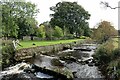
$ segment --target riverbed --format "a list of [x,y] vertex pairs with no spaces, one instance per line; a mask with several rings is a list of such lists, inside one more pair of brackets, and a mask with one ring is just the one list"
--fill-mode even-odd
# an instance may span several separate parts
[[[16,75],[17,73],[17,77],[23,78],[28,78],[28,80],[36,80],[40,78],[43,79],[62,80],[64,79],[59,76],[62,76],[63,76],[69,79],[73,78],[74,79],[86,79],[84,80],[97,79],[104,80],[104,76],[103,76],[98,68],[98,66],[96,66],[94,60],[92,56],[94,54],[97,47],[97,44],[82,44],[82,45],[75,47],[71,48],[73,49],[68,49],[61,51],[58,52],[54,54],[50,55],[38,55],[33,58],[29,59],[26,59],[24,62],[17,64],[14,66],[7,68],[6,71],[4,71],[0,72],[1,76],[1,78],[6,78],[6,75],[8,79],[9,78],[14,78],[13,80],[15,80],[14,75],[13,77],[7,76],[12,74]],[[39,68],[33,68],[33,65],[37,66]],[[57,72],[59,74],[56,76]],[[38,69],[41,68],[43,69]],[[57,78],[58,75],[59,77]],[[53,74],[52,72],[53,70]],[[26,79],[22,79],[24,80]],[[35,78],[32,78],[33,77]]]

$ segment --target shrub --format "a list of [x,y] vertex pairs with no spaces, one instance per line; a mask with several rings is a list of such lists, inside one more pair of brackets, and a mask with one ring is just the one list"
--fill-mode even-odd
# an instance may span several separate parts
[[46,36],[47,41],[48,40],[52,40],[53,38],[54,33],[54,29],[51,27],[46,27],[45,25],[45,28],[46,32],[45,30]]
[[106,21],[103,21],[98,24],[98,28],[94,30],[93,34],[93,38],[99,42],[100,43],[106,42],[108,40],[113,36],[116,36],[117,34],[117,32],[115,28],[114,29],[114,25],[113,27],[110,22]]
[[110,57],[106,49],[101,47],[102,48],[100,48],[97,50],[95,55],[94,56],[98,61],[100,63],[105,64],[109,62],[110,62]]
[[112,55],[112,59],[116,59],[120,57],[120,49],[118,48],[114,50],[113,49]]
[[37,36],[44,39],[46,36],[45,30],[45,26],[43,25],[41,25],[38,29]]
[[62,38],[65,39],[74,39],[74,38],[73,34],[67,34]]
[[80,36],[80,39],[86,39],[86,37],[84,36]]
[[108,72],[106,72],[110,75],[108,76],[112,76],[115,75],[113,76],[117,79],[115,80],[120,79],[120,59],[115,59],[117,60],[113,60],[108,64],[107,69]]
[[12,62],[14,55],[15,50],[13,44],[11,40],[5,40],[3,41],[2,42],[2,68],[6,67]]
[[63,37],[63,31],[60,27],[56,26],[55,25],[54,36],[54,37],[61,38],[59,37]]
[[97,59],[99,63],[102,63],[102,65],[104,68],[104,70],[109,77],[114,78],[116,79],[114,80],[119,80],[120,76],[119,78],[120,74],[120,49],[119,48],[115,48],[113,44],[113,42],[109,41],[105,42],[107,43],[101,44],[103,45],[99,47],[93,57]]

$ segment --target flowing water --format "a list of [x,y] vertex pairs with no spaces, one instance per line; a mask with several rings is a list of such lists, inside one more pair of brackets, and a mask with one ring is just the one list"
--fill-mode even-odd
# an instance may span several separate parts
[[[97,47],[97,45],[95,44],[83,44],[83,45],[79,47],[74,47],[71,51],[70,49],[58,52],[57,54],[56,52],[56,55],[49,56],[43,55],[36,56],[34,59],[32,59],[29,61],[31,64],[21,63],[16,65],[12,67],[10,67],[5,71],[0,72],[1,77],[8,74],[12,74],[19,73],[17,74],[23,73],[25,74],[24,68],[25,69],[29,67],[30,69],[32,63],[33,64],[34,64],[40,67],[45,68],[51,70],[56,69],[54,68],[59,68],[60,70],[64,70],[66,68],[73,73],[74,78],[77,78],[86,79],[84,80],[89,79],[87,80],[95,78],[104,80],[104,77],[99,70],[97,66],[95,66],[93,62],[93,58],[92,55],[93,55],[95,50]],[[49,73],[47,74],[43,72],[39,71],[33,73],[35,77],[40,78],[54,78],[54,76],[49,75]],[[64,66],[60,67],[62,66],[56,66],[51,63],[51,61],[54,59],[58,59]],[[67,59],[67,61],[63,59],[66,59],[66,57],[71,57],[69,59],[68,61],[68,58]]]
[[[74,54],[80,54],[81,58],[77,60],[80,61],[87,61],[88,59],[88,63],[87,64],[83,64],[74,62],[67,64],[66,65],[67,69],[68,67],[73,73],[74,71],[74,74],[76,78],[91,79],[91,78],[94,79],[92,78],[98,79],[102,78],[103,80],[104,77],[99,70],[97,66],[94,65],[94,63],[92,63],[93,58],[92,55],[94,54],[95,50],[97,47],[97,45],[93,44],[85,44],[80,47],[76,47],[74,48],[78,51],[74,51]],[[84,49],[89,49],[92,51],[88,51],[86,50],[87,51],[82,51],[80,50],[81,48]],[[85,55],[86,54],[88,55]]]

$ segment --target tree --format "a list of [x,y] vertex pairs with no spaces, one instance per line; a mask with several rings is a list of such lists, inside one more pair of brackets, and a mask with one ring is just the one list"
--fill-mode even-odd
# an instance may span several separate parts
[[86,25],[84,27],[84,36],[86,36],[90,37],[91,35],[91,29],[89,28],[89,24],[87,22]]
[[36,22],[35,17],[38,12],[38,9],[36,9],[36,5],[34,4],[29,3],[31,2],[3,2],[2,5],[2,21],[3,25],[2,23],[3,32],[2,32],[5,38],[6,37],[13,37],[18,38],[16,37],[22,38],[22,36],[24,36],[29,35],[33,33],[32,30],[33,32],[32,28],[36,26],[37,23]]
[[100,42],[105,42],[106,41],[113,36],[117,35],[117,31],[115,30],[114,26],[112,26],[110,22],[106,21],[103,21],[98,24],[98,28],[95,30],[94,31],[93,38]]
[[52,40],[54,34],[54,30],[50,23],[48,22],[50,21],[47,21],[42,23],[39,25],[44,25],[45,27],[45,34],[46,32],[45,36],[46,34],[46,39],[48,40]]
[[117,7],[111,7],[108,2],[105,2],[101,1],[100,3],[102,6],[103,4],[105,8],[115,9],[120,8],[119,6]]
[[42,25],[38,28],[37,36],[44,39],[46,37],[45,32],[45,27],[46,26]]
[[60,27],[56,26],[55,25],[54,36],[58,38],[63,37],[63,31]]
[[3,22],[2,27],[2,33],[4,37],[17,37],[18,33],[18,29],[19,29],[17,25],[14,20],[14,18],[12,14],[12,10],[13,8],[11,4],[7,3],[5,4],[3,4],[2,7],[2,24]]
[[[55,12],[54,14],[51,14],[51,18],[52,16],[50,23],[52,26],[58,26],[64,30],[64,28],[70,29],[69,30],[72,35],[73,34],[75,33],[76,35],[81,33],[80,30],[80,28],[83,32],[84,30],[84,26],[86,26],[87,21],[90,17],[90,14],[86,11],[85,10],[82,6],[79,5],[75,2],[60,2],[56,4],[57,5],[52,7],[49,9]],[[89,28],[88,26],[87,28]]]

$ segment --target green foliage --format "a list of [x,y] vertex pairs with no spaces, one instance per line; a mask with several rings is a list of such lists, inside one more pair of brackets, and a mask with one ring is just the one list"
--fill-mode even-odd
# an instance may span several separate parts
[[3,68],[7,67],[12,61],[13,60],[15,51],[14,48],[12,41],[8,40],[4,40],[3,42],[2,40],[2,51],[1,49],[2,53],[2,64]]
[[42,25],[38,28],[37,36],[44,39],[46,37],[45,32],[45,27],[46,26]]
[[[70,34],[74,34],[75,32],[76,37],[82,34],[83,35],[84,33],[85,31],[84,30],[86,29],[84,28],[90,28],[87,26],[89,26],[87,21],[90,17],[90,15],[87,10],[86,12],[85,9],[81,6],[79,5],[75,2],[60,2],[56,4],[57,5],[52,7],[49,9],[55,12],[54,14],[51,14],[51,18],[52,16],[50,23],[52,26],[58,26],[64,30],[64,28],[67,28],[70,32]],[[85,34],[86,35],[87,35],[87,31]],[[82,32],[80,31],[84,31]]]
[[90,37],[92,32],[91,33],[91,29],[87,26],[85,26],[84,29],[84,36]]
[[2,24],[3,22],[2,27],[2,32],[3,36],[8,37],[17,37],[18,33],[19,26],[18,28],[18,26],[13,19],[14,19],[12,15],[8,14],[10,13],[5,11],[7,9],[9,12],[10,10],[10,8],[3,5],[3,7],[2,11],[3,9],[2,13],[3,11],[2,16]]
[[69,33],[67,34],[62,38],[65,39],[74,39],[76,37],[72,36],[74,35]]
[[54,32],[54,36],[58,38],[63,37],[63,31],[60,27],[56,26],[55,27]]
[[80,39],[86,39],[86,37],[84,36],[80,36]]
[[51,25],[48,21],[46,22],[45,22],[39,25],[44,25],[45,27],[45,31],[46,35],[45,33],[46,37],[46,40],[55,40],[56,38],[59,39],[73,39],[74,38],[73,34],[70,34],[70,32],[65,26],[64,29],[61,28],[57,26],[53,27]]
[[100,47],[96,53],[95,59],[96,58],[97,59],[99,63],[106,64],[109,62],[110,62],[110,57],[106,49],[101,47]]
[[114,75],[116,78],[116,80],[120,79],[120,59],[115,59],[117,60],[113,60],[108,64],[107,69],[108,72],[106,72],[110,75]]
[[114,45],[113,45],[112,41],[109,41],[103,44],[98,48],[94,57],[100,62],[100,63],[105,64],[109,63],[112,59],[114,49]]
[[112,53],[114,53],[112,55],[112,59],[116,59],[120,57],[120,49],[119,48],[115,49]]
[[46,36],[47,40],[52,40],[54,33],[54,29],[51,27],[44,27],[46,28],[45,31],[46,29],[45,33],[46,31]]
[[36,27],[37,23],[35,19],[36,13],[38,13],[38,9],[36,9],[36,5],[34,4],[29,3],[31,2],[3,2],[2,5],[2,24],[3,22],[2,27],[2,32],[4,37],[12,37],[17,38],[17,37],[21,38],[21,36],[24,36],[29,35],[34,33],[33,27]]
[[103,66],[105,66],[104,72],[105,70],[108,75],[109,73],[109,76],[113,76],[117,78],[115,79],[118,80],[120,77],[119,78],[120,74],[120,58],[119,60],[120,56],[120,48],[116,48],[114,45],[114,44],[113,40],[110,40],[100,46],[97,50],[93,57],[96,58],[99,63]]
[[41,24],[45,26],[46,39],[48,40],[52,40],[53,39],[54,31],[54,30],[49,23],[50,22],[45,22]]

